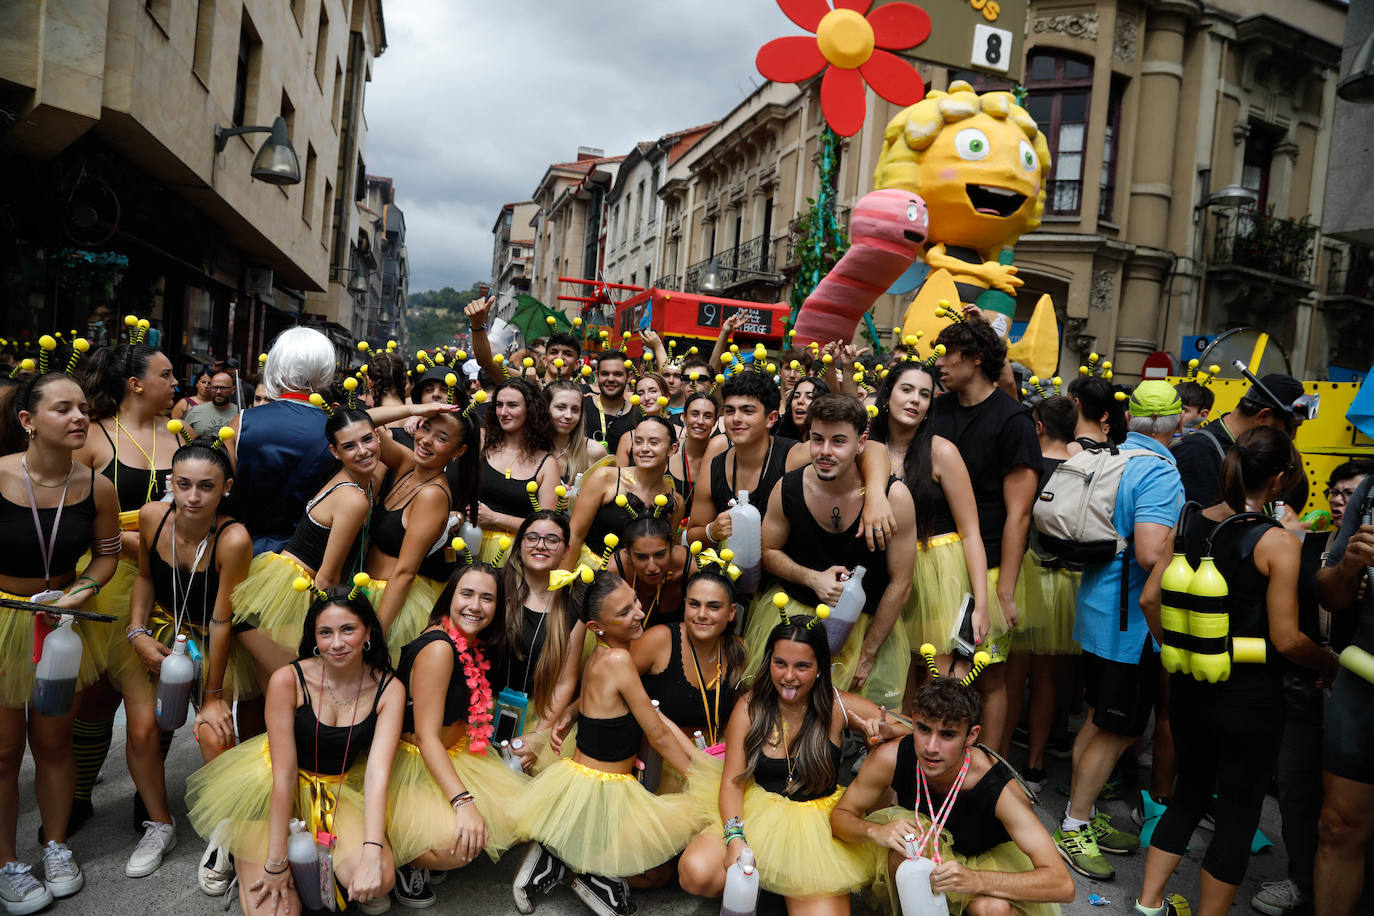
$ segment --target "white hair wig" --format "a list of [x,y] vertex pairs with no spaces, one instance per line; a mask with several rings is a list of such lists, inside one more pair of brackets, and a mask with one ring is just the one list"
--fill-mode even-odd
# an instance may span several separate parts
[[336,364],[336,354],[333,346],[324,334],[312,328],[294,327],[280,333],[270,348],[264,368],[262,381],[269,397],[275,399],[280,397],[284,391],[311,392],[322,390],[332,382]]

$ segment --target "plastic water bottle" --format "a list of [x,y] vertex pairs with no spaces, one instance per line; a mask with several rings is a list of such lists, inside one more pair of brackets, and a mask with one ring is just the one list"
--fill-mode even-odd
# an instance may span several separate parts
[[511,741],[503,740],[501,743],[501,755],[508,768],[517,773],[523,773],[523,769],[519,756],[513,752],[524,746],[523,739],[517,737]]
[[727,543],[734,554],[733,561],[742,573],[736,583],[736,591],[742,594],[751,594],[757,589],[761,576],[761,517],[758,509],[750,504],[747,491],[740,490],[734,504],[729,510],[732,529]]
[[932,892],[930,877],[935,865],[929,858],[916,856],[913,838],[906,840],[907,858],[896,868],[895,881],[900,905],[903,916],[950,916],[945,894]]
[[188,706],[195,675],[195,664],[187,653],[187,636],[178,633],[171,654],[163,659],[159,676],[156,698],[156,718],[159,728],[169,731],[179,728],[186,722]]
[[482,529],[471,522],[465,519],[459,527],[458,536],[462,538],[468,546],[475,558],[480,551],[482,540]]
[[693,741],[695,746],[699,749],[704,751],[707,747],[704,735],[701,730],[695,730],[693,733]]
[[838,653],[844,645],[865,604],[865,594],[861,583],[866,571],[865,567],[861,565],[856,567],[844,584],[842,594],[824,622],[832,655]]
[[72,618],[64,618],[57,628],[48,635],[43,644],[41,657],[37,666],[32,698],[32,703],[36,712],[46,717],[58,717],[66,714],[72,707],[83,648],[81,641],[72,628]]
[[[663,757],[646,737],[641,744],[639,759],[642,764],[641,783],[649,792],[656,792],[661,779],[663,764]],[[656,713],[660,705],[658,700],[651,700]]]
[[288,863],[291,870],[293,883],[300,897],[303,908],[307,910],[320,910],[325,906],[322,894],[319,855],[316,841],[302,820],[292,819],[290,823],[287,850]]
[[738,861],[728,868],[720,912],[721,916],[755,916],[759,891],[759,879],[752,849],[747,846],[741,854]]

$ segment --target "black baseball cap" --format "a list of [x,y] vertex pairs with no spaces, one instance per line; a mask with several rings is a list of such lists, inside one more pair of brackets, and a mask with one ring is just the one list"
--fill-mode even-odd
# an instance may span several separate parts
[[[1268,373],[1260,379],[1260,387],[1252,384],[1245,394],[1244,399],[1272,408],[1277,408],[1287,413],[1292,413],[1292,405],[1305,393],[1302,383],[1288,375],[1280,373]],[[1266,396],[1265,390],[1274,397]],[[1273,403],[1273,399],[1277,399],[1278,403]]]

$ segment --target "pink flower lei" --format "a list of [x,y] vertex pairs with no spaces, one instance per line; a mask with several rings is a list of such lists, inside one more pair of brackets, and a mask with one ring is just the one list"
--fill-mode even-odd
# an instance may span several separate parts
[[475,643],[470,647],[466,636],[454,626],[448,617],[443,617],[442,627],[455,646],[463,665],[465,681],[469,690],[469,707],[467,721],[468,751],[484,756],[494,730],[492,710],[493,699],[491,686],[486,673],[490,668],[490,662],[484,658]]

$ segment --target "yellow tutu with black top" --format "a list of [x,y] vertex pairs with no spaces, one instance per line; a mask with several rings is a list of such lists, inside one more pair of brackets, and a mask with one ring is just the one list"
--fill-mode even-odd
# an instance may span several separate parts
[[[0,706],[11,708],[23,708],[31,701],[36,670],[33,658],[35,615],[26,611],[0,609]],[[81,690],[91,685],[100,677],[101,672],[86,645],[104,638],[106,625],[85,621],[75,621],[74,628],[83,641],[83,651],[75,689]],[[30,596],[22,596],[0,591],[2,597],[27,601]],[[94,635],[83,634],[83,628],[93,628]]]
[[[1034,866],[1029,857],[1012,842],[1003,843],[975,856],[962,856],[952,850],[952,836],[942,829],[939,840],[940,855],[943,859],[955,861],[972,870],[1018,873],[1033,870]],[[872,857],[873,879],[871,890],[874,902],[886,912],[897,914],[901,911],[892,877],[888,867],[889,849],[875,844],[866,844]],[[914,820],[925,829],[929,829],[930,819],[924,814],[917,816],[909,809],[890,807],[870,813],[866,819],[881,825],[900,818]],[[1013,908],[1027,916],[1060,916],[1060,905],[1052,903],[1029,903],[1010,901]],[[959,916],[966,910],[971,898],[965,895],[946,893],[950,916]]]
[[[387,834],[397,862],[403,864],[432,849],[450,849],[454,834],[454,811],[430,773],[417,746],[402,740],[393,763],[388,791]],[[465,736],[447,751],[453,769],[463,785],[475,798],[474,804],[488,827],[488,841],[484,849],[493,862],[519,841],[516,823],[510,813],[510,802],[529,786],[532,778],[511,770],[494,747],[488,747],[485,756],[468,752],[468,740]]]
[[[905,630],[898,622],[879,649],[871,672],[860,694],[877,704],[892,707],[899,705],[905,687],[912,651]],[[786,583],[778,583],[760,594],[752,604],[744,634],[747,653],[746,682],[750,683],[763,658],[769,634],[781,621],[779,610],[773,603],[774,595],[786,591]],[[861,614],[848,636],[840,652],[832,658],[831,674],[834,685],[838,690],[850,690],[864,639],[873,622],[873,615]],[[801,603],[790,597],[785,609],[789,617],[798,615],[813,616],[816,609]]]
[[1037,655],[1079,655],[1082,651],[1073,638],[1076,598],[1081,578],[1081,572],[1043,564],[1033,552],[1027,552],[1018,577],[1015,593],[1018,610],[1018,624],[1014,631],[1013,646]]
[[522,840],[537,841],[576,872],[615,878],[635,876],[666,862],[682,852],[694,833],[690,797],[684,793],[656,796],[645,789],[633,775],[603,772],[563,757],[546,768],[514,799],[510,812]]
[[236,625],[247,624],[265,634],[274,642],[294,655],[299,647],[305,616],[314,599],[309,591],[297,592],[292,585],[297,578],[313,579],[313,574],[293,559],[277,552],[266,552],[253,558],[248,574],[233,591],[233,620]]
[[[408,593],[399,612],[386,632],[386,640],[393,664],[399,661],[401,649],[420,634],[428,625],[430,615],[444,585],[426,576],[415,575]],[[374,608],[379,607],[388,584],[387,580],[373,579],[367,588],[366,592]]]
[[[138,695],[151,699],[156,693],[157,676],[153,674],[121,631],[121,638],[109,642],[108,677],[124,696]],[[232,641],[223,680],[223,699],[228,702],[256,697],[262,693],[252,655],[236,641]],[[177,634],[171,617],[161,606],[154,604],[146,625],[154,638],[170,649]],[[201,666],[202,689],[209,674],[209,641],[207,631],[196,625],[184,622],[180,631],[195,641],[203,659]]]
[[[232,854],[245,861],[259,863],[265,861],[268,848],[272,780],[271,755],[265,733],[237,745],[193,773],[187,780],[187,817],[197,833],[211,844],[226,846]],[[335,859],[345,858],[362,845],[363,788],[366,759],[364,755],[344,776],[321,776],[301,769],[298,774],[292,817],[304,820],[312,830],[329,829],[339,837]]]
[[[938,653],[948,653],[957,645],[951,637],[961,609],[964,595],[973,593],[961,536],[956,531],[927,539],[923,547],[919,542],[913,572],[913,588],[901,618],[913,651],[926,643],[934,645]],[[997,570],[990,570],[987,592],[989,630],[986,642],[991,642],[1007,632],[1008,628],[996,595]],[[1003,659],[995,656],[994,663]]]

